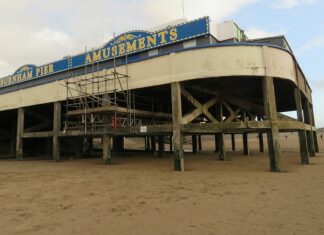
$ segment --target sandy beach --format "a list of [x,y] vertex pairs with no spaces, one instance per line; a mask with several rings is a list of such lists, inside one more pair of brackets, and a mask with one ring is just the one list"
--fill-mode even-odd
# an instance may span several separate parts
[[[149,153],[125,153],[114,159],[114,165],[103,165],[100,158],[76,159],[55,163],[50,160],[29,158],[20,162],[13,160],[0,160],[0,234],[153,234],[324,234],[324,142],[319,139],[320,153],[310,160],[311,164],[307,166],[300,164],[297,137],[289,133],[285,141],[285,134],[281,134],[282,144],[282,166],[288,173],[270,173],[267,153],[259,153],[256,137],[251,135],[250,142],[251,156],[243,156],[241,142],[237,140],[237,150],[227,152],[228,161],[220,162],[213,151],[213,141],[204,138],[203,146],[206,151],[198,154],[185,153],[185,172],[174,172],[172,154],[167,152],[164,158],[158,158]],[[226,146],[230,150],[230,144],[227,137]],[[132,141],[125,143],[130,147]]]

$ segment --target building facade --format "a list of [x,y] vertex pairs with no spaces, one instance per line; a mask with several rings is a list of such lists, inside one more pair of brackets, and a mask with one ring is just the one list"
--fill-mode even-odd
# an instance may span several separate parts
[[[35,144],[43,147],[36,149],[51,154],[54,160],[59,161],[62,153],[72,145],[78,153],[83,152],[86,146],[91,148],[94,138],[102,138],[104,163],[111,163],[113,153],[123,150],[123,137],[142,136],[145,140],[147,151],[156,151],[156,141],[160,155],[164,150],[164,141],[171,140],[175,170],[184,170],[183,136],[192,136],[193,152],[197,151],[197,144],[201,135],[214,135],[217,155],[220,160],[226,160],[226,151],[224,145],[224,135],[232,135],[232,148],[235,148],[235,135],[243,135],[244,154],[248,154],[248,135],[256,132],[259,136],[260,151],[264,151],[263,144],[263,135],[267,135],[270,169],[277,172],[281,171],[280,162],[281,154],[279,136],[279,132],[298,132],[302,164],[309,164],[309,156],[314,156],[318,148],[312,101],[312,91],[284,36],[253,40],[249,40],[244,33],[234,22],[214,23],[207,16],[193,21],[182,20],[176,24],[170,22],[151,31],[133,31],[121,34],[109,41],[104,46],[40,66],[26,65],[21,67],[12,75],[0,79],[1,152],[2,156],[13,156],[22,160],[24,155],[34,151]],[[297,120],[282,114],[289,111],[297,111]]]

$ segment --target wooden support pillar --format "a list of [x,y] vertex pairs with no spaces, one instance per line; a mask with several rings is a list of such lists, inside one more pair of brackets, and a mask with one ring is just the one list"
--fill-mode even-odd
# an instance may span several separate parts
[[[218,151],[219,156],[219,160],[224,161],[226,160],[225,144],[224,141],[224,132],[222,132],[217,134],[216,133],[217,139],[217,146],[216,151]],[[222,123],[223,121],[223,111],[222,102],[218,102],[218,103],[216,107],[216,119],[220,122]]]
[[276,101],[275,94],[273,77],[267,76],[262,79],[263,95],[264,106],[266,119],[270,121],[271,127],[267,132],[268,142],[269,155],[270,165],[270,170],[273,172],[281,172],[280,165],[281,152],[279,140],[279,134],[277,114]]
[[259,133],[258,133],[259,147],[260,152],[262,152],[263,154],[264,150],[264,146],[263,133],[261,132]]
[[[304,164],[309,164],[309,154],[307,142],[307,137],[306,130],[300,130],[298,131],[299,141],[300,151],[301,159],[301,163]],[[297,120],[301,122],[303,122],[303,112],[301,100],[301,95],[300,90],[299,88],[295,88],[294,92],[295,100],[297,115]]]
[[314,137],[312,131],[306,131],[307,139],[308,148],[310,157],[315,157],[316,155],[314,140]]
[[161,159],[163,156],[165,146],[164,141],[164,136],[158,136],[158,142],[159,156]]
[[[311,157],[315,157],[316,155],[315,150],[314,137],[312,131],[306,131],[307,141],[308,149],[310,158]],[[312,117],[311,117],[309,101],[308,102],[307,98],[304,98],[303,101],[304,119],[305,123],[312,125]]]
[[197,154],[197,136],[196,135],[192,135],[192,152],[195,154]]
[[179,171],[184,171],[184,167],[183,148],[183,134],[182,136],[180,125],[181,125],[182,115],[181,93],[181,84],[178,82],[173,82],[175,83],[171,83],[171,89],[172,111],[172,116],[173,120],[172,124],[173,128],[173,135],[174,157],[174,170]]
[[198,136],[198,147],[199,151],[202,151],[202,139],[200,133]]
[[18,108],[17,126],[16,151],[16,159],[18,160],[22,160],[23,154],[23,140],[22,136],[24,132],[24,126],[25,112],[24,108]]
[[219,156],[219,160],[223,161],[227,160],[226,155],[225,148],[224,137],[224,133],[223,132],[221,133],[218,134],[218,139],[217,143],[218,141]]
[[244,155],[249,156],[250,154],[248,140],[248,135],[247,133],[243,133],[243,151]]
[[237,150],[236,149],[235,140],[235,134],[232,133],[231,136],[232,150],[233,151]]
[[319,147],[317,135],[317,131],[313,131],[313,136],[315,148],[315,152],[318,153],[319,153]]
[[103,163],[109,165],[113,164],[112,163],[112,143],[111,145],[112,140],[112,136],[105,134],[103,137]]
[[[260,132],[258,134],[259,148],[260,152],[264,152],[264,147],[263,134],[264,133]],[[258,115],[257,118],[258,121],[262,121],[261,115]]]
[[53,150],[52,148],[53,154],[53,160],[57,162],[61,161],[60,160],[60,140],[58,134],[58,133],[61,129],[61,103],[59,102],[54,102],[54,108],[53,127]]
[[[317,135],[317,131],[313,131],[313,136],[314,142],[315,152],[318,153],[319,153],[319,148]],[[316,127],[314,126],[317,126],[315,124],[315,120],[313,106],[310,106],[310,110],[311,116],[312,126]]]

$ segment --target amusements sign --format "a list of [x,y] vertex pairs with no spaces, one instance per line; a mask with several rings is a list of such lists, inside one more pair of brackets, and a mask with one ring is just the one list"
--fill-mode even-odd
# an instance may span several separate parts
[[99,48],[74,56],[70,56],[58,61],[41,66],[29,65],[25,65],[19,68],[13,75],[2,78],[0,78],[0,88],[27,81],[34,79],[43,77],[64,71],[111,59],[133,54],[141,51],[148,50],[169,44],[174,43],[204,35],[209,33],[209,17],[205,17],[199,19],[174,26],[167,27],[167,28],[156,32],[140,31],[132,31],[120,35],[111,40],[101,48]]

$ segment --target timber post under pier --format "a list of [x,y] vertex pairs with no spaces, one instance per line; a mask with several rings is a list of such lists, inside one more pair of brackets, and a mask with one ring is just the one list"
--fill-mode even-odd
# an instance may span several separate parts
[[172,126],[173,139],[174,155],[174,170],[179,171],[184,171],[183,142],[183,135],[181,131],[182,110],[181,97],[181,84],[178,82],[174,82],[176,83],[171,83],[171,89],[172,111],[172,121],[173,119]]
[[249,146],[248,137],[248,133],[244,133],[242,134],[243,144],[243,151],[244,155],[249,156],[250,154]]
[[103,137],[103,163],[109,165],[113,164],[112,163],[112,137],[110,135],[106,134]]
[[[309,152],[307,142],[307,137],[306,130],[300,130],[298,131],[299,141],[300,151],[301,159],[301,163],[304,164],[308,165],[309,163]],[[296,106],[297,116],[298,121],[303,122],[303,113],[301,100],[301,96],[299,88],[298,87],[294,89],[295,102]]]
[[23,138],[22,138],[24,131],[24,126],[25,112],[24,108],[18,108],[17,128],[17,138],[16,147],[16,159],[18,160],[22,160],[23,156]]
[[60,144],[59,131],[61,131],[61,103],[59,102],[54,102],[54,108],[53,127],[53,160],[57,162],[61,161],[60,160]]
[[[217,139],[216,144],[217,145],[216,152],[218,149],[219,159],[219,160],[224,161],[226,160],[225,144],[224,141],[224,133],[222,130],[220,133],[216,134]],[[218,103],[216,106],[216,118],[219,123],[223,123],[223,107],[222,102],[218,102]]]
[[266,76],[262,79],[263,95],[264,107],[266,120],[269,120],[270,124],[270,128],[267,131],[268,143],[268,147],[270,163],[270,170],[274,172],[281,172],[280,160],[281,156],[281,152],[279,140],[279,134],[278,121],[276,103],[276,98],[275,94],[273,77]]

